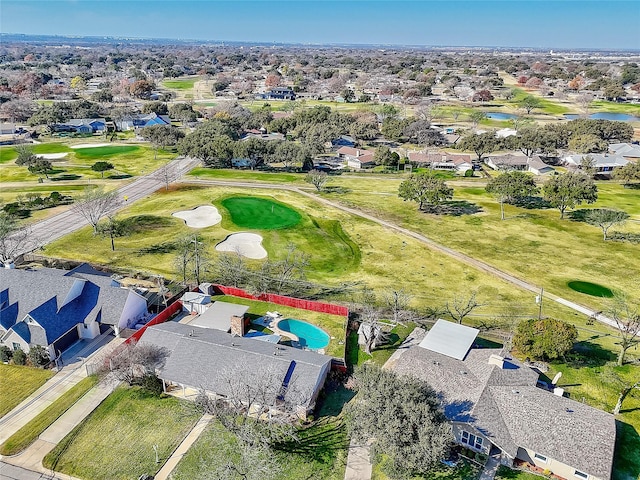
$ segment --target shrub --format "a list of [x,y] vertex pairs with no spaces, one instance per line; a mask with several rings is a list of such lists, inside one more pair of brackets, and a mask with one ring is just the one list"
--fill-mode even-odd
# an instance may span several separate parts
[[135,383],[140,386],[145,390],[153,394],[158,396],[163,393],[163,386],[162,381],[155,375],[151,374],[147,374],[142,377],[138,378]]
[[14,364],[17,365],[25,365],[26,363],[26,354],[19,348],[14,351],[12,359]]
[[549,318],[545,319],[532,319],[521,322],[518,326],[513,341],[515,347],[524,355],[537,359],[545,359],[550,360],[562,357],[571,349],[578,335],[576,327],[574,325],[558,320]]
[[9,362],[11,359],[13,355],[13,351],[8,347],[4,345],[0,346],[0,361],[3,362]]
[[48,351],[38,344],[31,346],[28,354],[28,358],[31,365],[35,367],[45,367],[51,362],[50,357]]

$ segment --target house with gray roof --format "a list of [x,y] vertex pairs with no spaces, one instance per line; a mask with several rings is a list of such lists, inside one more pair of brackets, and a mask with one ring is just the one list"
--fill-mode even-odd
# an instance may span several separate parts
[[588,157],[592,160],[594,169],[596,174],[605,175],[610,175],[617,169],[623,167],[630,162],[624,156],[617,154],[610,155],[608,154],[601,154],[591,153],[589,154],[579,154],[566,156],[563,160],[566,166],[573,169],[581,169],[583,159]]
[[0,269],[0,344],[7,346],[13,350],[20,349],[27,353],[32,345],[39,345],[47,349],[52,359],[79,339],[91,339],[112,327],[117,334],[122,328],[131,328],[148,314],[146,300],[134,290],[123,288],[109,276],[84,264],[71,271],[48,268],[32,270],[10,269]]
[[529,172],[537,175],[541,175],[551,173],[555,171],[554,168],[544,162],[540,156],[536,155],[529,157],[522,155],[507,154],[487,157],[484,162],[493,170],[508,171],[513,171],[513,170]]
[[636,144],[622,143],[613,143],[609,145],[609,152],[616,155],[619,155],[630,161],[640,161],[640,145]]
[[[253,338],[238,336],[213,328],[206,328],[174,322],[168,322],[146,328],[138,343],[154,345],[166,349],[168,354],[163,366],[157,372],[166,389],[173,385],[183,389],[204,390],[209,394],[221,397],[237,397],[239,391],[253,390],[246,398],[248,404],[259,398],[260,407],[278,412],[278,404],[286,403],[295,406],[301,416],[312,410],[331,366],[331,357],[314,352],[257,340]],[[250,408],[256,405],[245,405]]]
[[[509,466],[522,462],[531,464],[567,479],[606,480],[611,479],[616,435],[615,416],[562,396],[562,389],[557,389],[552,393],[537,386],[538,373],[514,358],[510,358],[504,349],[473,348],[474,335],[468,331],[473,329],[439,319],[432,329],[437,334],[433,337],[423,329],[417,327],[407,339],[403,348],[397,350],[384,367],[403,375],[409,375],[424,381],[437,391],[445,414],[451,422],[454,441],[471,449],[498,457],[502,464]],[[442,330],[442,324],[449,324]]]

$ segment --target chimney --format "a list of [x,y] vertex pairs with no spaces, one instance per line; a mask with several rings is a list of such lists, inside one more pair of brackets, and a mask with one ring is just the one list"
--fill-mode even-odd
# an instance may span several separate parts
[[495,354],[491,354],[489,358],[488,363],[490,365],[495,365],[502,369],[504,368],[504,357]]
[[245,326],[244,317],[231,316],[231,334],[237,336],[243,337],[245,333]]

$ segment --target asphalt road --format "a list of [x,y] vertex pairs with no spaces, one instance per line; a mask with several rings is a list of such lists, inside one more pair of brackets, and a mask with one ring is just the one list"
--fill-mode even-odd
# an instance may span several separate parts
[[[61,237],[90,224],[84,217],[71,209],[28,226],[29,234],[29,240],[13,253],[14,257],[31,252]],[[109,213],[114,213],[134,202],[150,195],[165,185],[163,177],[158,170],[139,178],[117,190],[121,203]],[[166,165],[166,167],[174,178],[179,178],[199,164],[198,160],[183,157],[179,157]]]

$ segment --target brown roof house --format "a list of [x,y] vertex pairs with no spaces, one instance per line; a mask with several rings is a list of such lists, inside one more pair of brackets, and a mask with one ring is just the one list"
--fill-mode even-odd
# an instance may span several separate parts
[[355,148],[346,146],[343,146],[336,151],[337,156],[345,160],[349,168],[358,169],[375,167],[374,152],[368,150]]
[[556,388],[553,393],[537,386],[538,373],[515,359],[502,349],[472,348],[479,330],[439,319],[429,332],[417,327],[405,341],[405,348],[397,350],[387,363],[385,368],[423,380],[438,392],[446,416],[451,422],[455,442],[491,456],[504,465],[511,466],[519,462],[526,462],[566,479],[607,480],[611,479],[616,435],[615,416],[562,396],[564,390]]

